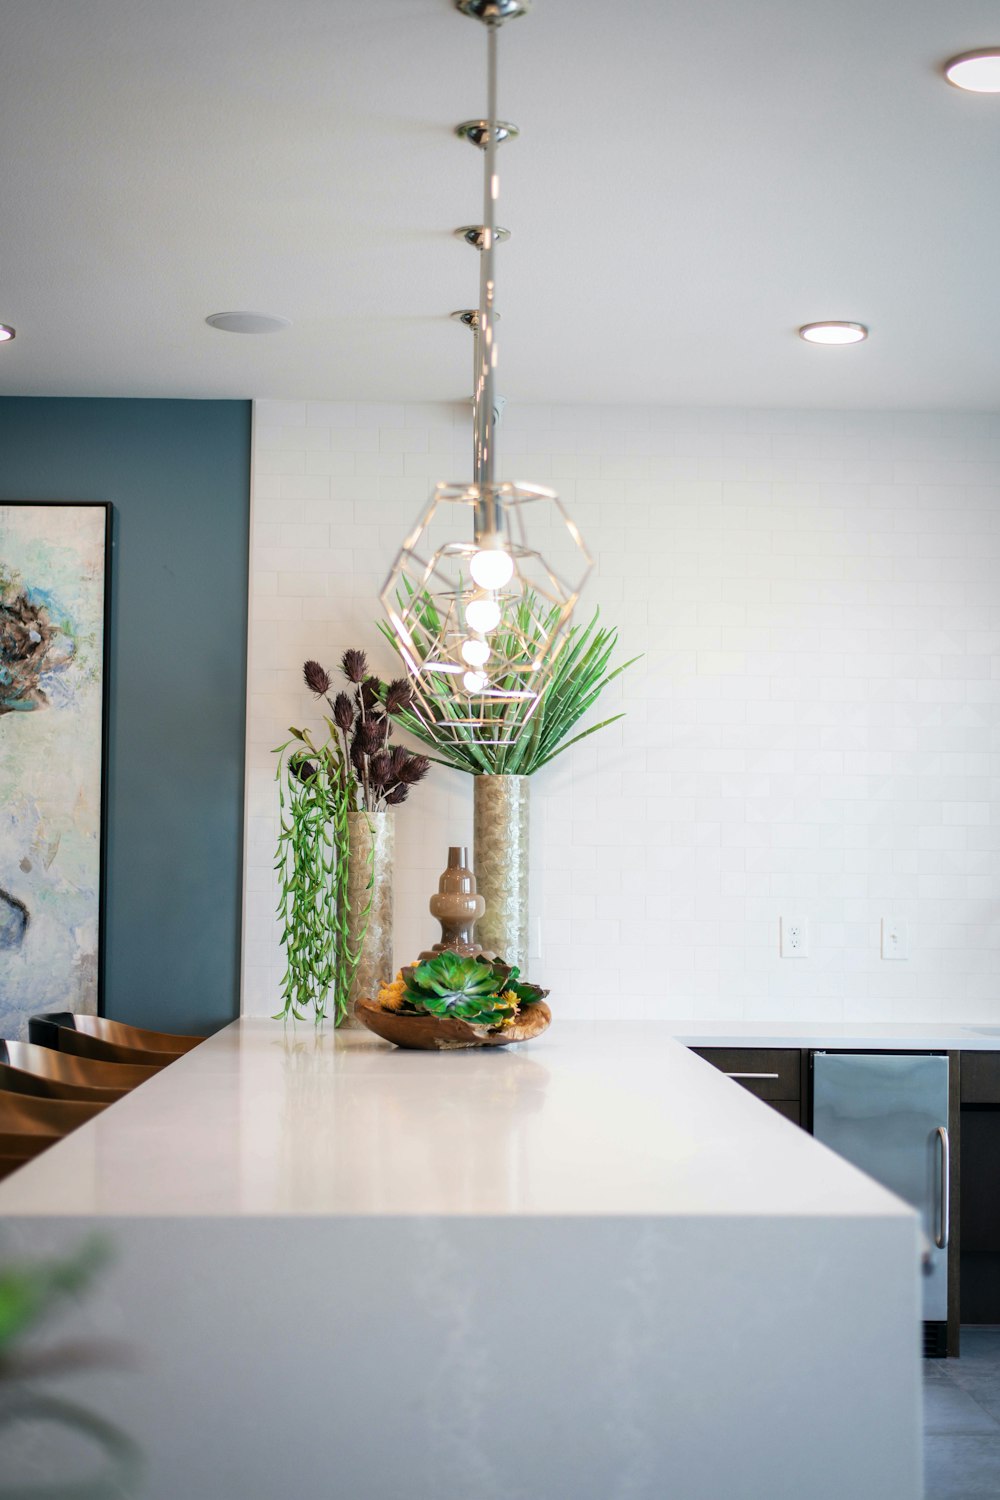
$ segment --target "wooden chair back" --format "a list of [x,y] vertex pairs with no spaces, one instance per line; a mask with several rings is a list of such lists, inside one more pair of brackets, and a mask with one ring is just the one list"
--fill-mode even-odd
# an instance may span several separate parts
[[35,1097],[25,1094],[0,1090],[0,1137],[27,1136],[47,1140],[50,1145],[104,1112],[107,1104],[90,1101],[69,1101]]
[[0,1133],[0,1181],[44,1151],[53,1143],[51,1139],[43,1136],[11,1135]]
[[46,1080],[64,1091],[52,1097],[79,1098],[94,1098],[101,1102],[105,1091],[112,1091],[118,1096],[155,1077],[159,1067],[92,1060],[28,1042],[0,1041],[0,1060],[12,1068]]
[[186,1053],[201,1043],[203,1037],[167,1033],[138,1027],[101,1017],[71,1013],[76,1029],[94,1038],[117,1045],[151,1051],[159,1051],[180,1054]]
[[135,1065],[160,1069],[184,1054],[178,1052],[152,1051],[128,1045],[120,1045],[98,1038],[70,1024],[64,1024],[62,1017],[38,1016],[29,1019],[29,1038],[32,1043],[63,1053],[99,1062]]
[[0,1062],[0,1091],[22,1094],[30,1097],[110,1104],[124,1097],[130,1091],[126,1089],[91,1088],[63,1083],[45,1076],[25,1071]]

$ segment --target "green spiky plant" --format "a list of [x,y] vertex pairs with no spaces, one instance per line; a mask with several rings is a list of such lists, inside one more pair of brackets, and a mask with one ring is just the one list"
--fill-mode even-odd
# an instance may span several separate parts
[[513,1021],[521,1008],[538,1003],[549,992],[520,979],[518,970],[499,959],[489,960],[484,957],[466,957],[446,950],[421,963],[401,970],[404,988],[398,1010],[451,1017],[494,1028]]
[[[540,702],[533,708],[525,699],[512,699],[483,709],[480,701],[457,694],[443,696],[438,705],[449,721],[444,729],[428,723],[412,705],[397,717],[400,724],[417,739],[435,750],[437,762],[474,775],[485,774],[530,776],[573,745],[624,717],[620,712],[568,738],[573,729],[613,681],[640,659],[639,655],[609,670],[612,656],[619,642],[616,628],[599,627],[597,610],[587,624],[571,626]],[[530,596],[519,605],[515,624],[520,636],[537,643],[545,640],[554,626],[559,611],[555,609],[540,624],[536,600]],[[439,617],[432,599],[425,598],[420,623],[410,627],[421,655],[439,631]],[[491,637],[492,654],[501,661],[523,657],[523,639],[501,627]],[[383,621],[379,629],[397,651],[398,643],[390,625]],[[485,731],[480,721],[484,711],[489,722]]]

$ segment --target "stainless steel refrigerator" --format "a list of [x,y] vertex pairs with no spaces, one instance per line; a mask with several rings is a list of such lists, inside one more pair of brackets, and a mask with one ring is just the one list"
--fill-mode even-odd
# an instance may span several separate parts
[[947,1269],[949,1169],[948,1110],[949,1065],[947,1056],[832,1053],[818,1051],[813,1054],[813,1135],[921,1212],[924,1235],[924,1321],[943,1322],[947,1320]]

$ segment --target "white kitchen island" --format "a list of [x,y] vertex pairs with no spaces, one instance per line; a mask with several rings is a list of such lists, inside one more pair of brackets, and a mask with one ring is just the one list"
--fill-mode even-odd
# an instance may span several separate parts
[[921,1493],[919,1247],[916,1214],[676,1042],[667,1023],[562,1023],[524,1047],[486,1053],[404,1054],[370,1037],[248,1019],[230,1026],[0,1186],[4,1258],[66,1250],[96,1226],[116,1248],[115,1265],[60,1333],[111,1335],[135,1347],[138,1370],[91,1373],[65,1385],[136,1437],[148,1455],[148,1500],[277,1500],[285,1495],[319,1500],[917,1500]]

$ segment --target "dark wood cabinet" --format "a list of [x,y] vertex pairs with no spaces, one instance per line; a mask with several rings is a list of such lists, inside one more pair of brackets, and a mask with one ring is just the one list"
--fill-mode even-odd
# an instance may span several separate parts
[[802,1054],[798,1049],[722,1048],[696,1048],[691,1049],[738,1084],[797,1124],[802,1125]]
[[962,1322],[1000,1324],[1000,1052],[964,1052],[961,1056],[961,1136],[963,1188],[961,1206],[961,1306]]
[[962,1106],[983,1105],[1000,1108],[1000,1052],[962,1052],[961,1057],[961,1075],[960,1094]]
[[782,1100],[778,1101],[765,1101],[776,1111],[797,1125],[802,1125],[801,1112],[801,1101],[795,1100]]

